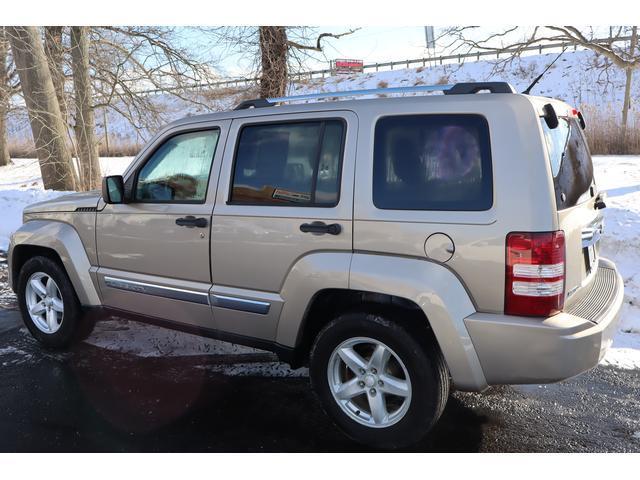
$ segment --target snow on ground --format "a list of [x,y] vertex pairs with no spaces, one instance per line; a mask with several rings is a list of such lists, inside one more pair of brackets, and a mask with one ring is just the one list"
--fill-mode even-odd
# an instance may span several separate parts
[[[622,368],[640,369],[640,156],[596,156],[594,160],[596,179],[600,188],[608,191],[607,208],[603,211],[605,218],[605,235],[602,240],[601,251],[602,255],[613,260],[617,265],[625,281],[625,299],[619,331],[613,345],[602,362]],[[142,356],[252,353],[256,350],[178,332],[121,320],[111,320],[98,325],[88,342],[97,346]],[[10,166],[0,168],[0,250],[7,247],[9,234],[21,225],[22,208],[27,204],[56,196],[62,192],[43,191],[37,160],[18,160]],[[245,366],[219,366],[222,372],[232,374],[256,374],[267,375],[304,374],[304,371],[292,372],[282,368],[261,364],[250,368]],[[132,157],[122,158],[101,158],[101,165],[105,174],[117,174],[123,172]]]
[[[0,364],[3,366],[20,364],[31,361],[33,359],[33,355],[21,349],[12,346],[8,346],[0,349]],[[10,361],[4,361],[4,356],[8,355],[17,357]]]
[[278,362],[263,362],[259,363],[238,363],[230,365],[208,365],[205,367],[207,370],[231,376],[250,376],[273,377],[306,377],[309,373],[308,368],[301,368],[293,370],[285,364]]
[[131,321],[111,319],[97,323],[95,329],[86,342],[95,346],[111,350],[124,352],[143,357],[180,356],[206,355],[208,354],[221,355],[255,353],[260,351],[247,347],[205,338],[190,334],[166,329]]
[[[496,64],[496,60],[445,64],[357,74],[349,76],[342,75],[308,80],[295,83],[290,87],[290,95],[318,92],[345,91],[361,89],[397,87],[407,87],[420,85],[451,84],[461,82],[506,81],[512,84],[518,91],[522,91],[558,56],[557,52],[538,55],[530,55],[515,59],[509,64]],[[594,108],[605,109],[613,105],[617,108],[622,101],[624,91],[625,77],[624,71],[618,69],[610,71],[608,76],[603,75],[602,66],[605,62],[604,58],[586,50],[584,51],[568,51],[550,68],[533,90],[531,94],[559,98],[577,107],[588,105]],[[633,84],[632,95],[635,99],[640,95],[640,84]]]
[[[558,53],[547,53],[540,55],[526,55],[504,65],[504,58],[500,59],[443,64],[432,64],[425,67],[399,68],[387,71],[361,73],[348,76],[340,75],[293,82],[289,88],[289,95],[308,93],[349,90],[480,81],[508,81],[521,92],[557,57]],[[601,115],[618,115],[624,90],[625,74],[621,69],[603,69],[604,58],[588,50],[567,51],[549,70],[534,89],[533,94],[558,98],[589,112],[596,111]],[[230,109],[244,99],[255,94],[238,89],[212,90],[198,99],[200,103],[186,102],[170,95],[160,94],[148,97],[158,111],[162,112],[162,121],[149,129],[135,130],[124,117],[110,109],[107,114],[109,135],[113,144],[138,144],[152,135],[161,123],[188,116]],[[9,114],[8,127],[10,137],[14,142],[31,144],[31,133],[27,116],[23,108],[16,108]],[[632,84],[632,104],[640,99],[640,81]],[[98,120],[97,134],[100,138],[104,133],[103,127]],[[95,118],[102,118],[101,111]]]
[[40,190],[36,188],[21,190],[0,190],[0,250],[7,250],[10,236],[22,223],[22,210],[29,204],[46,200],[59,196],[65,192],[48,191]]
[[603,210],[605,221],[605,234],[601,243],[601,254],[615,262],[624,280],[625,286],[625,300],[621,317],[620,332],[614,341],[614,345],[602,362],[624,368],[640,368],[640,156],[599,156],[594,158],[594,165],[596,172],[596,178],[599,188],[607,191],[607,208]]

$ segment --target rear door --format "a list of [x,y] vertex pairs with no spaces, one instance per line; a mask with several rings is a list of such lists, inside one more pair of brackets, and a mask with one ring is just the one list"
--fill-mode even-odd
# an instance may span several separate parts
[[580,288],[590,282],[598,266],[599,241],[603,228],[602,214],[595,207],[597,194],[592,161],[586,139],[577,119],[561,117],[557,128],[549,129],[543,119],[541,121],[552,171],[560,230],[564,230],[566,250],[566,299],[565,306],[569,306],[581,298],[581,293],[586,292]]
[[231,333],[265,339],[273,339],[279,316],[285,300],[279,294],[289,273],[301,259],[318,251],[352,251],[352,220],[355,153],[357,134],[357,116],[351,111],[338,111],[264,116],[233,120],[225,153],[212,225],[212,263],[213,285],[211,294],[214,319],[218,329]]

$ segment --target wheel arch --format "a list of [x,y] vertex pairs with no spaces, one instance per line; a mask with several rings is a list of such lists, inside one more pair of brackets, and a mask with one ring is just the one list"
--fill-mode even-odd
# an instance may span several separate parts
[[18,244],[12,249],[11,268],[12,274],[10,280],[12,289],[16,291],[19,273],[25,263],[31,258],[38,256],[48,257],[63,268],[65,267],[60,256],[55,250],[49,247],[44,247],[39,245],[23,244]]
[[413,333],[420,336],[426,340],[435,340],[427,318],[424,313],[416,303],[406,298],[388,294],[362,290],[327,288],[317,292],[310,301],[300,325],[296,342],[295,355],[298,364],[305,364],[314,341],[320,331],[336,317],[341,314],[353,311],[379,312],[394,317],[396,321]]
[[17,289],[17,279],[20,269],[28,259],[36,255],[46,256],[57,262],[63,267],[69,278],[82,305],[89,306],[97,306],[101,304],[99,296],[90,273],[91,265],[79,235],[72,226],[61,222],[40,220],[26,222],[13,236],[8,260],[10,268],[10,279],[13,290]]
[[[294,348],[294,363],[303,363],[311,342],[322,326],[337,316],[337,311],[366,306],[374,306],[410,312],[423,321],[423,326],[433,334],[448,366],[455,387],[462,390],[481,391],[488,386],[474,347],[464,322],[465,318],[476,312],[472,299],[458,277],[445,266],[425,259],[365,253],[354,253],[344,257],[339,254],[326,253],[322,258],[306,257],[307,264],[291,280],[287,279],[283,293],[285,304],[278,327],[277,343]],[[319,268],[330,275],[319,274],[315,267]],[[343,268],[348,268],[347,279],[344,274]]]

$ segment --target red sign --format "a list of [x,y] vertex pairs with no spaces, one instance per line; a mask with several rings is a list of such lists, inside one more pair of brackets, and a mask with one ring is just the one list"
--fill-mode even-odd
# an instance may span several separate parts
[[362,60],[348,59],[336,59],[331,62],[331,67],[332,73],[345,73],[362,72],[364,64]]

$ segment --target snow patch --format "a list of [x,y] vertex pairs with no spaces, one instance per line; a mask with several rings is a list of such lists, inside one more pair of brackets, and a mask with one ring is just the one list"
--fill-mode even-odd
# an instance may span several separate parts
[[32,360],[33,359],[33,355],[18,348],[12,346],[8,346],[0,349],[0,357],[2,357],[10,355],[19,357],[11,360],[2,361],[2,366],[15,365],[23,364]]
[[260,350],[180,332],[132,321],[121,319],[112,319],[97,323],[93,332],[86,342],[97,347],[144,357],[184,356],[203,355],[228,355],[254,353],[265,353]]
[[47,191],[32,189],[26,190],[0,190],[0,250],[7,250],[11,234],[22,225],[22,212],[24,208],[30,204],[55,198],[69,192]]
[[601,362],[602,365],[607,365],[616,367],[621,369],[632,370],[640,369],[640,349],[639,351],[640,345],[636,348],[625,348],[613,347],[608,350]]
[[272,377],[308,377],[309,373],[308,368],[301,368],[293,370],[285,364],[277,362],[265,362],[263,363],[239,363],[231,365],[209,365],[204,368],[210,371],[221,373],[230,376],[249,376]]
[[28,353],[22,350],[12,346],[7,346],[9,347],[0,348],[0,356],[12,354],[15,354],[25,356],[31,358],[31,354]]
[[606,207],[603,211],[605,226],[605,232],[601,242],[601,255],[614,261],[623,279],[625,287],[624,305],[622,309],[619,330],[614,340],[613,346],[607,353],[601,363],[627,369],[640,369],[640,156],[595,156],[594,160],[595,176],[599,188],[607,191]]

